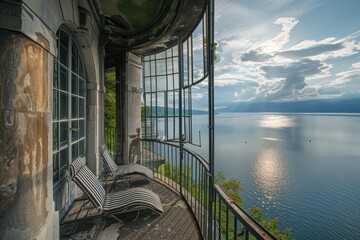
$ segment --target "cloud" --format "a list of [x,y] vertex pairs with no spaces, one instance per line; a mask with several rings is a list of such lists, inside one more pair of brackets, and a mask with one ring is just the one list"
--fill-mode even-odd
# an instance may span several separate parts
[[360,45],[358,41],[354,40],[354,36],[351,35],[344,38],[338,39],[334,37],[330,37],[319,41],[311,40],[305,40],[299,43],[284,51],[280,51],[277,55],[278,56],[293,59],[300,59],[305,57],[314,60],[318,60],[325,61],[332,58],[341,58],[351,56],[358,53],[360,50]]
[[352,66],[354,68],[360,68],[360,62],[355,62],[357,63],[353,63]]
[[308,57],[315,56],[325,53],[332,52],[343,49],[345,46],[341,43],[337,43],[335,44],[320,44],[306,48],[297,50],[291,50],[283,51],[277,54],[277,55],[288,58],[296,59]]
[[298,23],[299,22],[297,19],[290,17],[282,17],[277,19],[274,23],[281,26],[281,31],[275,37],[271,39],[266,41],[258,46],[258,48],[267,53],[272,53],[281,50],[285,44],[289,42],[290,36],[290,34],[293,29]]
[[259,62],[263,62],[271,58],[271,54],[261,53],[254,50],[252,50],[248,52],[243,54],[241,57],[241,61],[246,62],[246,61]]
[[[279,80],[275,86],[275,83],[271,89],[261,97],[271,100],[282,99],[290,99],[295,98],[300,96],[307,85],[305,81],[307,77],[311,76],[325,72],[329,69],[328,65],[322,62],[308,59],[304,59],[303,61],[295,62],[287,65],[269,66],[265,66],[261,67],[262,71],[263,71],[266,78],[270,80],[273,79],[282,79],[280,82]],[[263,87],[269,88],[269,86],[264,85]]]

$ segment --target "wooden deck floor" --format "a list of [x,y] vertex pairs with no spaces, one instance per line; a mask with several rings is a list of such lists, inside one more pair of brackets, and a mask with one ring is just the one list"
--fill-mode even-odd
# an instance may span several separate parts
[[[150,189],[159,195],[165,212],[159,215],[149,210],[145,210],[138,212],[125,213],[116,215],[119,221],[111,217],[98,217],[97,211],[90,202],[84,204],[84,200],[74,202],[71,208],[62,221],[60,228],[60,235],[61,239],[104,239],[108,240],[113,239],[127,239],[131,240],[142,239],[167,239],[171,240],[182,239],[202,239],[193,216],[185,203],[180,196],[168,188],[155,181],[146,182],[142,176],[136,175],[131,177],[131,186],[136,187],[140,186]],[[114,186],[114,191],[119,191],[122,187],[121,183]],[[107,187],[109,191],[111,184],[108,184]]]

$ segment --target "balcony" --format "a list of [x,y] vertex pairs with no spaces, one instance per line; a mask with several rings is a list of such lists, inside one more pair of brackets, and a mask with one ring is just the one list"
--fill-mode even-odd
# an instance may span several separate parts
[[[140,186],[151,190],[159,195],[165,212],[160,215],[147,210],[137,212],[118,214],[116,217],[120,220],[110,217],[105,218],[97,217],[97,209],[94,208],[91,203],[83,199],[75,200],[71,208],[62,221],[60,231],[61,239],[81,239],[85,238],[92,239],[102,239],[106,238],[111,239],[201,239],[201,235],[198,228],[197,223],[182,197],[174,190],[166,186],[158,180],[148,182],[144,181],[144,177],[139,175],[132,175],[129,179],[133,187]],[[107,190],[116,191],[121,191],[122,186],[122,182],[106,182]]]
[[[76,239],[86,235],[93,239],[101,239],[105,236],[114,236],[123,239],[231,239],[277,239],[261,226],[235,203],[219,185],[210,186],[210,179],[209,166],[206,160],[192,151],[184,149],[182,155],[179,144],[149,140],[141,140],[142,163],[154,171],[156,181],[144,182],[144,178],[137,175],[131,177],[132,186],[139,186],[149,188],[160,196],[164,209],[164,213],[159,215],[146,211],[116,215],[121,221],[111,218],[96,218],[96,210],[88,203],[84,205],[81,201],[74,201],[73,205],[62,221],[61,234],[62,239]],[[121,182],[106,182],[107,189],[115,191],[121,190],[122,186]],[[112,129],[106,139],[111,142],[116,129]]]

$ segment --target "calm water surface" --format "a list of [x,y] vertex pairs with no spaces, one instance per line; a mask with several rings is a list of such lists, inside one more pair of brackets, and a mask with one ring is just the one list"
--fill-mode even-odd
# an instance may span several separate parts
[[[215,171],[221,171],[227,176],[239,179],[243,188],[242,197],[247,209],[253,205],[262,207],[264,216],[278,218],[280,228],[291,227],[295,239],[356,239],[360,240],[360,115],[294,114],[290,115],[280,114],[250,114],[233,113],[216,115],[215,146],[216,144]],[[201,130],[203,147],[194,149],[207,157],[207,116],[194,116],[193,127],[194,131]]]

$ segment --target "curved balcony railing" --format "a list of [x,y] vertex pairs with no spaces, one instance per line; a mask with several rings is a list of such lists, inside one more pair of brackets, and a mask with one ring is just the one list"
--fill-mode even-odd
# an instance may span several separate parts
[[[192,211],[197,221],[202,235],[204,239],[277,239],[259,224],[233,201],[219,185],[209,186],[209,165],[201,156],[187,149],[181,150],[178,144],[153,140],[142,140],[142,156],[143,164],[154,170],[156,178],[175,190],[183,197]],[[212,194],[211,202],[209,200]]]

